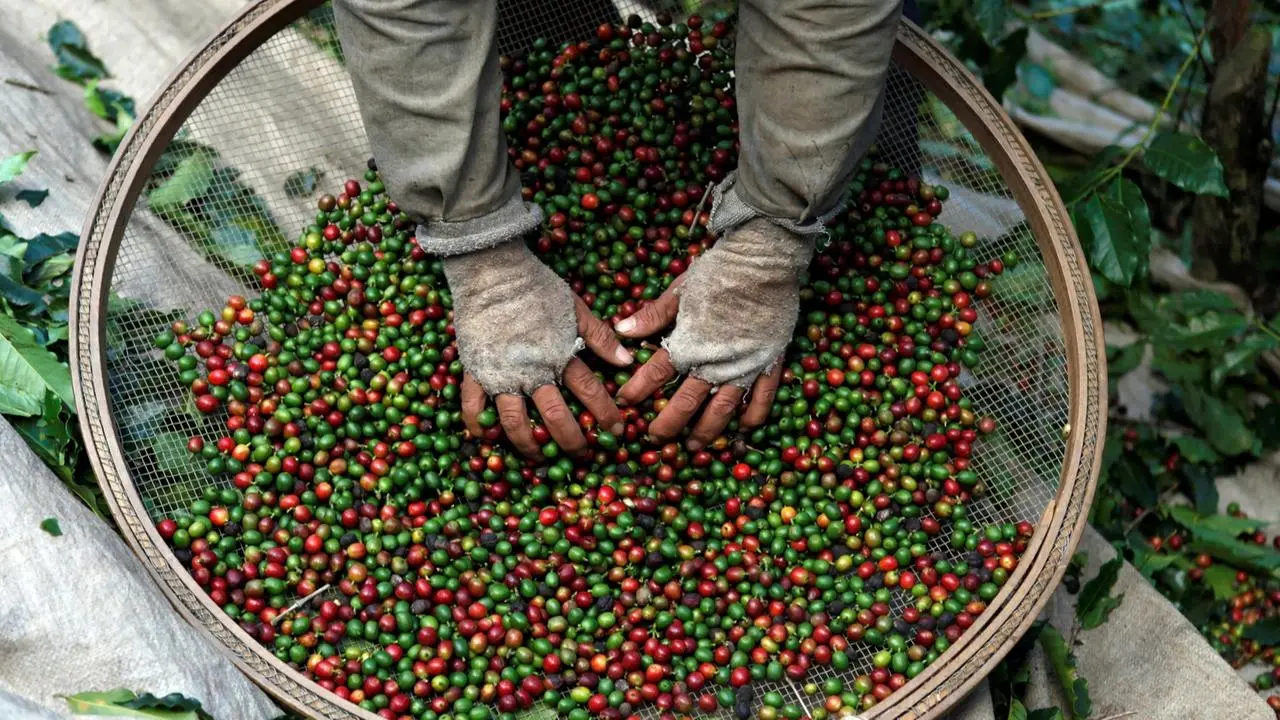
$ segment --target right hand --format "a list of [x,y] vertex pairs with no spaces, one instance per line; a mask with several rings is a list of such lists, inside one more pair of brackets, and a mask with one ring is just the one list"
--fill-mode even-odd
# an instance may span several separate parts
[[580,338],[600,359],[623,368],[634,361],[607,323],[593,316],[590,310],[552,270],[538,260],[521,240],[515,240],[489,249],[444,258],[445,272],[454,300],[454,323],[461,362],[466,373],[461,388],[462,421],[473,436],[484,437],[485,430],[479,421],[488,395],[493,397],[502,428],[514,446],[528,458],[545,457],[534,437],[524,397],[532,398],[552,439],[566,453],[577,456],[586,452],[588,443],[555,382],[562,381],[603,429],[618,435],[624,428],[621,412],[584,361],[573,356]]

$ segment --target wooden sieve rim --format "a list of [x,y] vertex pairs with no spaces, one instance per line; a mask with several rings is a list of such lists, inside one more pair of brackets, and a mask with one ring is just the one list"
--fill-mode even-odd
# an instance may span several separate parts
[[[1062,577],[1082,532],[1099,470],[1106,419],[1105,349],[1100,339],[1101,319],[1083,254],[1052,181],[1007,114],[963,66],[915,24],[902,21],[893,58],[952,111],[991,158],[1025,214],[1047,268],[1064,331],[1070,391],[1066,452],[1057,494],[1044,511],[1020,565],[977,622],[940,659],[890,697],[862,715],[863,720],[937,718],[960,701],[1011,648],[1039,614]],[[122,534],[171,602],[189,622],[213,636],[243,672],[291,710],[326,720],[355,717],[370,720],[381,718],[328,692],[278,659],[227,617],[178,563],[156,531],[130,475],[119,443],[106,384],[106,327],[109,286],[124,231],[154,165],[190,114],[227,74],[268,39],[322,4],[324,0],[259,0],[243,10],[182,64],[130,130],[112,160],[82,232],[74,273],[70,312],[72,379],[86,449]]]

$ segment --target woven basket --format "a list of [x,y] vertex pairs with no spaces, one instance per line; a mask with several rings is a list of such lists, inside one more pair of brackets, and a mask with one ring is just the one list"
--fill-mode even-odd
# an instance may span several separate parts
[[[148,339],[174,316],[189,316],[246,288],[234,238],[215,238],[223,252],[207,262],[209,238],[173,230],[148,209],[143,191],[168,150],[193,140],[218,151],[217,167],[235,167],[240,174],[218,173],[209,182],[228,210],[269,215],[288,236],[311,220],[314,198],[296,198],[287,186],[325,172],[322,188],[361,172],[368,152],[351,85],[318,0],[259,0],[248,7],[181,66],[133,128],[116,155],[82,234],[71,311],[75,390],[91,458],[121,530],[175,606],[222,645],[241,669],[289,708],[318,718],[376,717],[326,691],[275,657],[230,621],[180,565],[155,530],[153,521],[183,504],[203,471],[156,451],[156,434],[190,435],[197,426],[179,408],[187,391],[155,368]],[[1060,580],[1082,532],[1099,467],[1105,427],[1106,379],[1101,323],[1086,263],[1054,185],[1007,114],[965,68],[916,26],[904,21],[898,34],[882,148],[901,147],[902,132],[918,132],[920,166],[952,187],[952,198],[940,219],[954,231],[978,230],[980,260],[1016,247],[1024,259],[1018,272],[1002,276],[995,294],[981,303],[980,317],[999,317],[998,326],[983,328],[990,348],[970,390],[974,403],[1001,418],[1000,443],[981,443],[974,457],[983,478],[1000,478],[1006,493],[991,493],[969,507],[974,521],[1032,520],[1037,530],[1016,571],[977,622],[938,660],[862,718],[936,718],[964,697],[1006,653],[1035,618]],[[607,0],[586,0],[591,12],[545,9],[532,0],[500,2],[499,49],[510,52],[537,34],[559,39],[586,37],[598,22],[619,16]],[[653,11],[621,2],[623,14]],[[804,699],[798,689],[781,683],[790,699]],[[260,202],[236,192],[250,186]]]

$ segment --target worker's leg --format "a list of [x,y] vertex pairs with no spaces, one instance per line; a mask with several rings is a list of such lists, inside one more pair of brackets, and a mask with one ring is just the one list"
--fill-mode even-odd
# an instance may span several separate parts
[[836,210],[857,161],[874,141],[882,111],[884,84],[901,9],[901,0],[742,0],[739,4],[738,43],[735,60],[741,143],[739,171],[717,191],[712,226],[720,231],[739,225],[749,217],[763,216],[801,233],[821,233],[821,220]]
[[521,202],[519,176],[509,163],[500,123],[501,80],[495,43],[496,0],[335,0],[337,26],[375,159],[394,200],[420,223],[419,240],[430,252],[453,254],[490,246],[536,228],[540,217],[536,206]]

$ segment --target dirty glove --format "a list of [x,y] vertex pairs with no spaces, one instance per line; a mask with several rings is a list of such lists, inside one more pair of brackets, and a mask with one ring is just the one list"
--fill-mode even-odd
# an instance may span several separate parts
[[453,297],[454,321],[460,359],[467,373],[462,389],[463,420],[474,436],[485,434],[479,420],[486,394],[494,396],[500,420],[508,437],[525,455],[536,456],[541,452],[533,437],[522,395],[532,397],[552,437],[562,449],[574,455],[584,450],[587,441],[555,384],[562,379],[604,429],[615,432],[621,430],[622,416],[594,374],[574,355],[584,344],[606,361],[621,367],[632,363],[632,355],[622,347],[608,325],[595,317],[562,279],[535,257],[524,242],[517,239],[484,249],[443,258],[444,270]]
[[650,427],[650,433],[660,440],[673,436],[684,427],[713,388],[719,388],[692,434],[690,446],[695,449],[708,443],[728,425],[747,389],[754,385],[752,400],[743,417],[744,425],[757,425],[765,420],[779,379],[776,366],[792,336],[799,310],[799,276],[812,258],[815,237],[791,232],[766,219],[753,219],[732,230],[692,264],[684,276],[657,301],[616,326],[620,334],[637,337],[652,334],[676,318],[676,327],[657,354],[620,390],[619,401],[635,404],[680,373],[690,375]]

